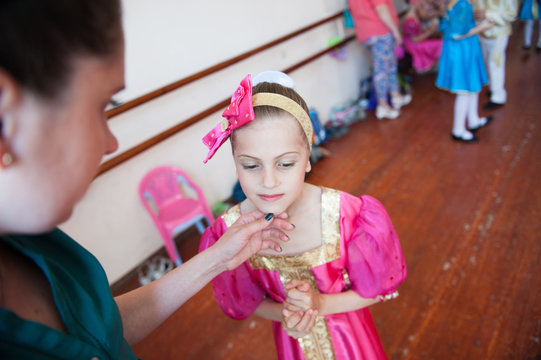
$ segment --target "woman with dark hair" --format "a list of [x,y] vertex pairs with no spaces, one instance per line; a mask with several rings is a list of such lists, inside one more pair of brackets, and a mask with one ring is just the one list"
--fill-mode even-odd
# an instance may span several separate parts
[[116,0],[3,0],[0,5],[0,162],[0,359],[98,358],[125,359],[135,358],[130,346],[143,338],[220,272],[233,269],[261,249],[272,248],[279,251],[279,245],[269,238],[288,240],[282,230],[292,230],[293,226],[284,220],[286,215],[271,216],[258,212],[247,213],[227,231],[215,245],[153,283],[113,299],[105,273],[98,260],[55,226],[67,219],[95,176],[102,156],[117,149],[117,141],[109,130],[104,110],[113,95],[124,86],[124,50],[120,3]]

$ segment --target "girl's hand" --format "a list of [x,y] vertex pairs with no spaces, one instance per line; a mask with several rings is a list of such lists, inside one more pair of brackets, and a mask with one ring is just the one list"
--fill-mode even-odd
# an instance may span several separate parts
[[289,291],[286,299],[284,303],[284,306],[287,310],[295,312],[300,311],[307,311],[311,309],[318,311],[320,310],[320,294],[312,289],[312,287],[306,282],[298,280],[293,280],[285,285],[285,289]]
[[433,22],[433,23],[430,24],[428,30],[429,30],[431,35],[437,35],[439,32],[439,26],[438,24]]
[[233,270],[253,255],[263,249],[272,249],[278,252],[282,251],[280,244],[277,240],[288,242],[289,238],[282,230],[293,230],[294,226],[285,220],[289,218],[286,213],[282,213],[267,220],[265,214],[259,211],[254,211],[243,215],[231,226],[211,248],[215,249],[222,262],[226,265],[227,270]]
[[494,21],[487,19],[486,19],[472,29],[466,34],[461,36],[455,35],[451,37],[455,40],[460,40],[467,37],[475,35],[484,31],[490,28],[494,25]]
[[309,310],[305,312],[301,311],[297,312],[288,311],[285,307],[282,311],[282,326],[284,330],[289,336],[297,339],[305,336],[309,334],[312,330],[315,324],[318,313],[317,311]]

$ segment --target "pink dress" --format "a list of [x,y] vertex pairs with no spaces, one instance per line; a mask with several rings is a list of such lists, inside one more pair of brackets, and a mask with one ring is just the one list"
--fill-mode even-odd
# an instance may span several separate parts
[[420,72],[423,72],[431,69],[440,58],[442,46],[442,39],[437,39],[429,38],[419,42],[413,42],[412,37],[422,34],[421,24],[416,18],[408,17],[402,22],[404,48],[411,54],[414,69]]
[[[286,256],[266,256],[257,254],[234,270],[222,273],[212,281],[215,298],[225,314],[234,319],[244,319],[250,316],[266,296],[281,303],[286,299],[284,285],[293,279],[300,279],[308,282],[321,293],[338,293],[351,289],[365,298],[395,294],[397,286],[404,281],[407,272],[399,241],[388,215],[380,202],[369,196],[355,197],[346,193],[322,187],[321,211],[322,243],[320,247],[302,254]],[[273,330],[279,359],[349,359],[353,360],[370,359],[387,359],[369,310],[365,308],[355,311],[318,317],[312,333],[300,339],[290,338],[283,329],[280,322],[273,322]],[[240,216],[240,208],[238,204],[220,216],[213,225],[206,230],[201,239],[200,251],[212,246],[219,238]]]

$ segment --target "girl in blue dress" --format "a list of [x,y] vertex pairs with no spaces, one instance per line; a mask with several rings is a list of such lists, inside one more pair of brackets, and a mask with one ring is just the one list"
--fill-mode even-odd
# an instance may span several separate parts
[[[479,141],[472,132],[489,123],[493,118],[480,118],[478,114],[478,99],[482,86],[488,83],[488,79],[477,34],[493,25],[488,19],[476,26],[474,20],[472,3],[467,0],[451,0],[445,15],[440,24],[440,29],[443,33],[443,42],[438,75],[436,81],[436,86],[457,94],[454,109],[454,122],[451,136],[454,140],[466,142],[474,142]],[[466,119],[468,127],[466,129]]]
[[539,12],[541,9],[541,0],[524,0],[522,3],[519,14],[519,19],[525,21],[524,32],[524,42],[523,47],[526,51],[531,47],[534,24],[535,20],[537,20],[539,24],[539,35],[538,40],[536,46],[537,50],[541,50],[541,21],[539,17]]

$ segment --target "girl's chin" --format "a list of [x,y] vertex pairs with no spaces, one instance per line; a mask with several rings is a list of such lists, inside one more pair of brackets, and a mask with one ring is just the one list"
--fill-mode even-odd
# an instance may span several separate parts
[[284,205],[274,204],[269,204],[263,203],[265,204],[258,203],[256,206],[257,210],[258,210],[266,214],[271,213],[275,214],[279,214],[286,211],[287,207],[282,206]]

